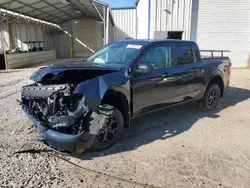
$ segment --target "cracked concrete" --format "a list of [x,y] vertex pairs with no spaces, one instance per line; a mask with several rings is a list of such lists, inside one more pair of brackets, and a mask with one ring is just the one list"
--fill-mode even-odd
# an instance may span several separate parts
[[34,152],[14,153],[18,151],[33,149],[38,150],[48,149],[45,145],[31,141],[39,135],[33,129],[31,123],[21,110],[16,100],[20,94],[20,87],[24,84],[35,69],[18,70],[0,73],[0,183],[1,187],[130,187],[230,187],[249,187],[250,183],[250,98],[250,70],[233,70],[231,84],[220,104],[219,108],[212,112],[201,112],[194,103],[181,106],[144,116],[134,120],[131,128],[127,130],[121,140],[113,147],[106,151],[92,153],[86,152],[81,156],[75,157],[43,152]]

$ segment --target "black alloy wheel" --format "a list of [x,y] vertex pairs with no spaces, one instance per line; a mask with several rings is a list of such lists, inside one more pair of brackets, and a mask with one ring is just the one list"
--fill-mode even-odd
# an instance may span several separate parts
[[208,104],[209,108],[214,108],[215,104],[216,105],[219,98],[218,91],[216,89],[212,89],[214,90],[211,90],[208,96]]
[[206,111],[210,111],[215,109],[218,105],[220,100],[221,94],[221,90],[217,84],[214,84],[210,86],[209,87],[206,92],[204,96],[201,104],[203,109]]
[[105,126],[105,127],[102,128],[96,137],[95,142],[95,144],[102,145],[104,146],[112,144],[113,140],[118,132],[118,131],[120,127],[121,126],[116,117],[112,115]]
[[92,117],[93,121],[90,122],[91,126],[97,127],[96,126],[98,123],[102,127],[95,137],[92,143],[92,145],[89,149],[93,151],[99,151],[107,149],[114,145],[120,138],[123,132],[124,128],[124,118],[121,112],[116,107],[109,105],[101,105],[99,108],[99,112],[94,116]]

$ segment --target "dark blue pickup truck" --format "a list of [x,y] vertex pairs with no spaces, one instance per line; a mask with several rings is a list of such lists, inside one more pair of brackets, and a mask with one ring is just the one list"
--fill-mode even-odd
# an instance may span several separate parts
[[212,57],[202,59],[196,42],[176,40],[153,41],[139,40],[125,40],[106,45],[86,60],[82,62],[69,62],[66,64],[58,64],[41,68],[31,76],[28,85],[22,87],[22,107],[25,112],[34,123],[38,131],[44,139],[45,143],[56,149],[73,153],[82,153],[85,149],[102,150],[111,147],[120,137],[123,133],[124,127],[129,127],[131,118],[158,110],[193,101],[197,101],[204,110],[212,110],[216,108],[221,97],[223,97],[224,91],[229,84],[231,68],[231,63],[229,57],[223,57],[223,51],[221,51],[221,57],[215,57],[212,50]]

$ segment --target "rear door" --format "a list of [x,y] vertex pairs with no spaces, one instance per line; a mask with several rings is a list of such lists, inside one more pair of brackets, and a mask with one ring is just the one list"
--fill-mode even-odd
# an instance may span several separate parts
[[204,64],[201,62],[197,45],[194,43],[179,42],[174,45],[173,50],[173,54],[174,62],[171,69],[171,73],[172,81],[174,82],[175,86],[174,85],[175,94],[174,103],[178,103],[200,98],[202,97],[203,89],[203,87]]
[[172,87],[172,82],[170,82],[166,79],[168,76],[168,70],[171,64],[171,47],[167,44],[165,45],[161,45],[151,46],[143,55],[137,63],[136,67],[141,63],[152,63],[155,69],[155,71],[151,73],[138,73],[134,72],[132,76],[133,76],[133,80],[132,84],[133,90],[133,110],[135,115],[151,111],[170,105],[174,102],[174,91]]

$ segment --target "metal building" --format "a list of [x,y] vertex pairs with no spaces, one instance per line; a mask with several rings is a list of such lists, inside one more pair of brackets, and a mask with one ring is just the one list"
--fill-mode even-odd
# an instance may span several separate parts
[[250,0],[197,0],[193,0],[192,17],[192,31],[191,40],[197,41],[201,49],[226,49],[231,51],[230,56],[232,63],[233,67],[249,67],[250,59],[249,60],[250,54]]
[[191,22],[191,16],[192,0],[137,0],[138,18],[138,38],[149,39],[159,39],[174,38],[178,38],[187,40],[190,38]]
[[114,41],[120,40],[128,38],[136,38],[137,33],[136,16],[136,7],[127,7],[125,8],[112,8],[112,12],[115,24],[113,32],[113,37]]
[[16,68],[28,66],[58,57],[86,57],[90,55],[95,51],[105,44],[113,41],[113,31],[114,23],[110,5],[98,1],[90,0],[6,0],[0,0],[0,69]]
[[136,0],[137,10],[137,38],[146,39],[175,39],[192,40],[197,42],[201,49],[230,50],[230,57],[232,61],[233,67],[248,67],[250,62],[250,1],[248,0],[190,0]]

